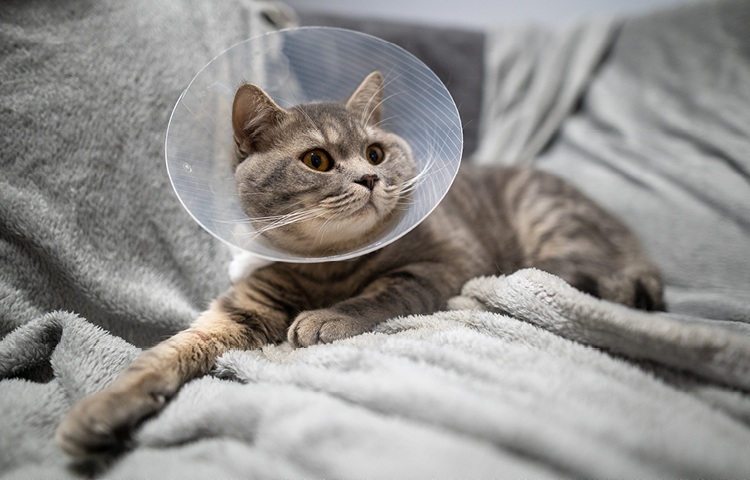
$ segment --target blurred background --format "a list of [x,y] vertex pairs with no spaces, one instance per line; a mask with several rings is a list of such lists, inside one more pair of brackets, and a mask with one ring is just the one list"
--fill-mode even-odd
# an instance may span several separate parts
[[466,29],[479,30],[498,24],[510,25],[531,23],[549,26],[564,25],[583,17],[628,14],[635,14],[680,4],[693,3],[693,0],[464,0],[454,1],[418,0],[286,0],[287,4],[300,11],[318,12],[360,17],[371,17],[375,20],[401,21],[412,23],[421,23]]
[[584,18],[636,15],[695,2],[695,0],[457,0],[453,1],[427,0],[282,0],[298,13],[301,25],[331,26],[356,30],[376,36],[401,46],[427,64],[449,89],[461,115],[464,133],[464,155],[468,156],[476,149],[481,108],[479,92],[483,90],[485,33],[493,26],[509,27],[534,25],[547,29],[562,28]]

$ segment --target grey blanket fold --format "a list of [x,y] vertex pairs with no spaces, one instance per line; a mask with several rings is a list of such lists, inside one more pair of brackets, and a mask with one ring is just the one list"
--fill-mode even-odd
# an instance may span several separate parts
[[[234,0],[221,2],[138,2],[34,1],[5,2],[0,14],[0,477],[7,478],[294,478],[695,477],[747,477],[750,473],[750,379],[749,272],[748,160],[749,38],[743,33],[750,10],[742,1],[713,2],[637,19],[584,22],[563,32],[500,30],[488,35],[484,125],[478,160],[508,163],[527,160],[567,177],[631,224],[666,273],[672,313],[646,314],[594,299],[541,272],[526,269],[509,276],[473,279],[442,313],[388,320],[373,332],[328,345],[292,350],[286,343],[256,351],[232,351],[220,358],[213,374],[187,383],[162,411],[136,428],[127,450],[114,457],[83,464],[72,462],[53,443],[54,428],[73,402],[106,386],[140,351],[186,325],[229,284],[227,251],[194,223],[173,194],[163,163],[163,141],[171,108],[192,77],[209,59],[233,44],[271,28],[254,2]],[[682,115],[697,122],[675,125]],[[670,60],[660,64],[645,53]]]
[[646,313],[600,300],[575,290],[559,278],[538,270],[526,269],[507,277],[476,278],[466,284],[460,297],[454,298],[448,306],[454,309],[469,308],[481,308],[506,314],[531,323],[563,337],[637,359],[649,360],[690,372],[709,380],[750,391],[750,329],[743,331],[731,330],[710,320],[686,319],[663,313]]
[[533,27],[492,29],[486,34],[485,73],[484,93],[479,132],[479,147],[473,157],[476,163],[508,165],[531,162],[550,142],[564,121],[576,107],[594,73],[615,40],[620,21],[613,19],[598,19],[577,24],[557,32]]
[[672,313],[747,324],[750,319],[750,136],[750,31],[745,27],[750,21],[750,3],[724,0],[693,5],[625,21],[611,50],[581,101],[579,109],[561,125],[556,142],[532,163],[569,180],[632,227],[665,276],[667,306]]

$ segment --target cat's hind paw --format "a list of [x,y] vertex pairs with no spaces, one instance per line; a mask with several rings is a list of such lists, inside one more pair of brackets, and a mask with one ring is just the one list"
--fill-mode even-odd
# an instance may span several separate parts
[[317,344],[331,343],[336,340],[352,337],[370,331],[368,322],[330,310],[323,309],[304,312],[298,315],[288,330],[288,342],[295,348],[305,347]]

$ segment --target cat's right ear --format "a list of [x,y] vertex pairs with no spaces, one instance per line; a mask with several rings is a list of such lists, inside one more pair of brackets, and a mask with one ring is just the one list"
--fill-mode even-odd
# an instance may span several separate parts
[[382,75],[378,70],[368,75],[352,95],[346,102],[346,107],[360,117],[365,124],[377,126],[381,121],[383,97],[384,80]]
[[238,164],[251,153],[256,150],[265,130],[279,123],[288,112],[280,107],[257,85],[247,83],[240,86],[235,94],[232,110],[232,120],[234,139],[237,146],[239,158]]

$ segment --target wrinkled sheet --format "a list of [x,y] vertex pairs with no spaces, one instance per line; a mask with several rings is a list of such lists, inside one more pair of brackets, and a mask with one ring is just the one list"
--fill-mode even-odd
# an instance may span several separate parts
[[[59,451],[52,440],[57,423],[75,401],[106,386],[139,352],[189,323],[228,284],[229,253],[190,219],[172,192],[163,164],[163,137],[172,106],[197,70],[227,46],[270,28],[252,3],[237,1],[217,3],[5,2],[0,17],[0,357],[0,477],[8,478],[381,477],[746,477],[750,474],[747,307],[747,260],[739,240],[747,240],[747,148],[744,68],[750,51],[738,36],[748,9],[739,2],[717,2],[637,19],[584,22],[565,31],[540,34],[571,54],[566,76],[548,65],[544,41],[527,43],[498,63],[499,56],[487,55],[486,81],[504,82],[494,66],[523,69],[527,85],[554,85],[553,73],[566,86],[540,103],[528,88],[510,104],[522,118],[495,108],[498,127],[536,124],[516,150],[533,154],[492,156],[479,140],[485,161],[532,162],[568,177],[632,225],[666,275],[671,313],[646,314],[593,299],[547,274],[531,270],[470,281],[443,313],[389,320],[370,333],[328,345],[292,350],[288,344],[223,355],[212,375],[189,382],[162,411],[136,429],[128,449],[108,458],[76,463]],[[495,51],[488,33],[487,53]]]

